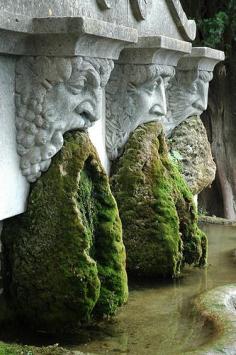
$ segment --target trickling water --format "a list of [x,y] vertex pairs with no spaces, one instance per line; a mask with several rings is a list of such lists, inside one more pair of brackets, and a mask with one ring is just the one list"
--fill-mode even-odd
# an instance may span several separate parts
[[131,285],[128,304],[120,311],[117,317],[108,323],[103,323],[98,327],[87,332],[87,336],[80,345],[70,346],[70,349],[99,354],[128,354],[133,355],[182,354],[197,349],[212,338],[212,330],[202,322],[194,312],[191,302],[193,297],[204,291],[218,286],[236,282],[236,227],[208,225],[203,227],[208,236],[209,242],[209,252],[208,265],[207,269],[186,268],[181,279],[163,284],[153,282],[144,286]]

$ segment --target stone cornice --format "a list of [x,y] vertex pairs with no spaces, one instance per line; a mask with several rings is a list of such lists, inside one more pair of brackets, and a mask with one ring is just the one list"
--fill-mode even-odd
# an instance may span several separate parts
[[191,53],[191,49],[192,47],[191,43],[167,37],[163,36],[157,36],[153,37],[140,37],[138,43],[134,45],[130,45],[122,51],[119,59],[119,63],[148,64],[152,64],[165,65],[176,66],[180,58],[187,53]]
[[181,58],[178,63],[178,69],[181,70],[185,71],[192,70],[199,70],[212,72],[214,69],[215,65],[219,62],[224,60],[225,59],[225,55],[223,51],[221,51],[206,47],[193,47],[190,55],[186,55]]
[[65,17],[31,18],[19,15],[18,17],[8,13],[0,12],[0,31],[1,35],[0,48],[0,53],[14,54],[19,55],[36,55],[59,56],[70,56],[79,55],[103,58],[118,59],[121,49],[128,43],[136,43],[138,39],[138,32],[133,28],[127,27],[108,22],[93,19],[84,17]]

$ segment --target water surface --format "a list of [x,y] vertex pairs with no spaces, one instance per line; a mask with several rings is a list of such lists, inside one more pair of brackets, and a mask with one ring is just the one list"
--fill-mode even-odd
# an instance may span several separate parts
[[208,267],[204,269],[186,268],[181,279],[171,281],[167,283],[154,282],[144,285],[131,284],[128,304],[122,308],[116,318],[97,327],[87,330],[83,337],[74,338],[74,343],[82,342],[80,345],[69,346],[70,349],[99,354],[128,354],[132,355],[183,354],[189,351],[197,349],[202,345],[210,341],[213,335],[213,331],[208,325],[204,325],[200,318],[194,313],[192,303],[193,298],[200,293],[218,286],[236,282],[236,228],[228,226],[208,225],[202,227],[207,234],[209,241],[209,250]]

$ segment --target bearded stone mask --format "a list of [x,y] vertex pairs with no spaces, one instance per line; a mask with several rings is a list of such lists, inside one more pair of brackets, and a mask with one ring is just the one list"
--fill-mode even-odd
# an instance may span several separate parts
[[18,153],[21,158],[20,164],[23,174],[29,182],[34,182],[40,177],[42,172],[46,171],[49,167],[53,156],[63,147],[63,135],[66,131],[75,130],[85,130],[91,126],[94,122],[100,118],[102,98],[102,89],[106,84],[113,66],[113,61],[105,59],[97,59],[85,57],[64,58],[46,57],[23,57],[17,64],[16,75],[16,113],[17,145]]
[[194,116],[199,116],[207,109],[208,97],[209,83],[213,77],[213,73],[211,72],[200,70],[190,70],[188,71],[178,70],[175,77],[170,81],[167,97],[168,97],[168,119],[165,125],[165,130],[167,135],[170,135],[173,129],[189,117]]
[[130,134],[140,125],[147,122],[156,121],[161,121],[166,114],[166,101],[165,90],[169,80],[174,74],[174,70],[172,67],[157,65],[148,65],[120,64],[115,66],[108,84],[106,88],[106,100],[107,105],[106,110],[106,146],[109,159],[113,160],[122,154],[124,146],[128,139]]

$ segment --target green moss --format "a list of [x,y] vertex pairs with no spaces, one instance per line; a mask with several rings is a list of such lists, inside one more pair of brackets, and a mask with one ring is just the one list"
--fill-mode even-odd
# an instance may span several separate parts
[[96,315],[113,314],[119,306],[127,300],[127,281],[125,269],[125,254],[122,238],[121,224],[116,203],[111,193],[107,177],[102,168],[98,157],[86,133],[77,133],[66,134],[64,147],[55,158],[49,170],[33,185],[28,204],[28,210],[24,215],[8,220],[5,224],[2,235],[3,249],[3,267],[5,294],[9,304],[15,311],[18,317],[32,326],[50,331],[69,331],[82,322],[86,322],[93,316],[94,306]]
[[[27,346],[23,346],[15,344],[8,344],[1,342],[0,343],[0,355],[70,355],[74,354],[70,351],[66,351],[68,350],[55,346],[41,347]],[[80,354],[82,355],[82,353],[78,352],[78,355]]]
[[127,143],[124,154],[113,166],[113,172],[111,180],[112,189],[118,204],[123,226],[124,240],[127,252],[127,268],[130,273],[144,277],[174,277],[178,276],[184,263],[203,265],[206,261],[206,247],[207,243],[205,235],[197,227],[197,215],[191,193],[178,170],[169,159],[168,152],[161,126],[157,123],[150,123],[138,127]]

